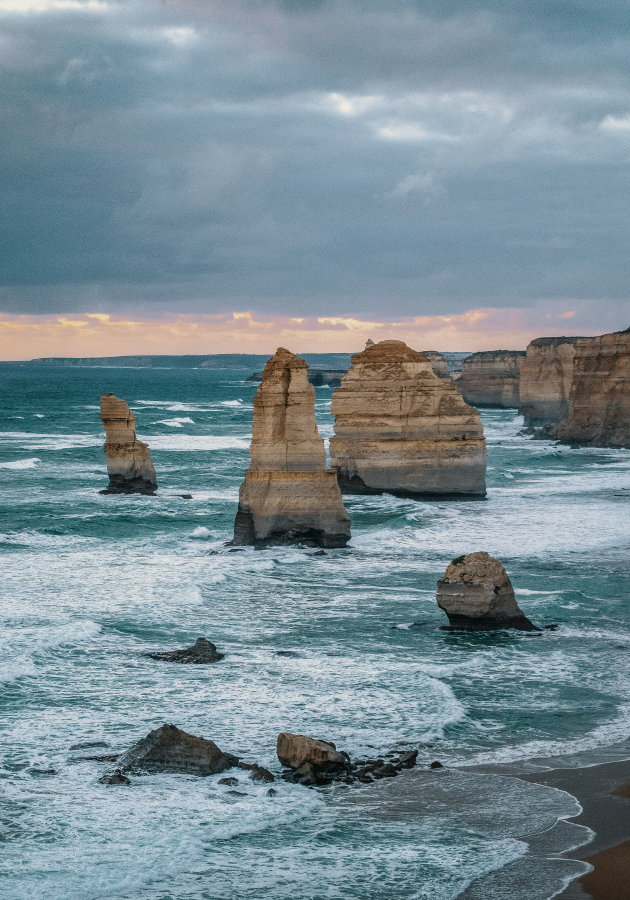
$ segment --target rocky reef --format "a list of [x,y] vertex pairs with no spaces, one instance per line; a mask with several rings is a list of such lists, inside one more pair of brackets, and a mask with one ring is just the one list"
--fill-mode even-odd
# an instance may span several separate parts
[[576,344],[568,418],[557,426],[555,433],[561,441],[596,447],[630,448],[630,329],[623,332],[607,334],[592,338],[582,338]]
[[453,560],[446,570],[445,574],[437,583],[437,604],[446,612],[451,628],[470,630],[484,630],[502,628],[513,628],[525,631],[538,630],[523,613],[516,602],[513,587],[503,565],[486,552],[475,552]]
[[238,764],[238,758],[227,753],[223,753],[213,741],[189,734],[173,725],[166,724],[151,732],[135,744],[116,761],[120,771],[156,773],[162,772],[187,774],[206,776],[221,772]]
[[489,407],[519,408],[519,380],[521,366],[525,357],[525,351],[513,351],[499,350],[473,353],[462,361],[461,377],[457,381],[457,387],[466,402],[474,406]]
[[325,448],[317,428],[314,411],[315,391],[307,377],[307,363],[282,347],[266,364],[262,382],[254,398],[253,431],[250,449],[251,462],[240,490],[233,545],[253,545],[271,542],[304,542],[325,547],[344,547],[350,537],[350,521],[344,506],[334,470],[327,468]]
[[486,447],[479,413],[466,404],[450,379],[442,379],[436,376],[428,359],[402,342],[393,340],[380,342],[353,356],[352,365],[339,387],[333,392],[331,412],[336,416],[335,435],[330,441],[331,461],[337,472],[341,490],[350,493],[390,493],[402,496],[485,497]]
[[136,439],[135,426],[135,417],[124,400],[116,397],[111,393],[104,393],[101,399],[101,417],[106,434],[105,449],[109,479],[109,487],[99,493],[106,494],[135,493],[152,494],[157,490],[157,480],[154,466],[149,454],[149,445]]
[[195,643],[190,647],[172,651],[150,652],[142,655],[156,660],[174,662],[185,664],[210,664],[222,660],[225,655],[219,652],[214,644],[203,637],[199,637]]
[[524,416],[526,426],[539,427],[558,423],[567,417],[568,413],[573,375],[573,364],[578,342],[585,339],[578,337],[550,337],[534,339],[527,347],[526,357],[521,366],[519,414]]

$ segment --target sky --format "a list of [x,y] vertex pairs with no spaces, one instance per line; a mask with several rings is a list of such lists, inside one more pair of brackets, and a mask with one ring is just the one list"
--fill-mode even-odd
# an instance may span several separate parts
[[597,334],[630,326],[630,217],[627,210],[630,184],[630,20],[624,0],[207,0],[0,0],[0,359],[126,353],[272,352],[282,340],[305,352],[359,350],[367,336],[406,339],[419,349],[523,349],[532,337],[560,334]]

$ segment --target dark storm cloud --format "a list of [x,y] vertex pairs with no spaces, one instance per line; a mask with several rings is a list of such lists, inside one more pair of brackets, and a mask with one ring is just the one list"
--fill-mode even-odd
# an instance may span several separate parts
[[629,179],[630,93],[625,63],[630,43],[625,3],[371,2],[367,0],[254,0],[110,3],[87,0],[0,0],[2,211],[0,221],[0,295],[3,311],[37,313],[80,310],[209,311],[250,308],[271,313],[399,315],[462,311],[475,305],[518,306],[545,300],[625,300],[630,282],[630,223],[625,207]]

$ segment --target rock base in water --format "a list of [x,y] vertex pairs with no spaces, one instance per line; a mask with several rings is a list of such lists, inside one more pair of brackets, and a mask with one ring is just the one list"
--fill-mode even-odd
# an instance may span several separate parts
[[101,417],[106,434],[105,449],[109,479],[109,487],[99,493],[106,494],[127,494],[136,493],[151,495],[158,489],[156,475],[147,444],[137,440],[135,430],[135,418],[125,401],[108,392],[101,397]]
[[523,613],[516,602],[512,585],[502,564],[485,552],[478,552],[459,557],[451,562],[444,576],[437,583],[437,603],[447,614],[451,628],[459,630],[488,630],[512,628],[525,631],[539,631]]
[[206,776],[222,772],[238,764],[238,757],[222,752],[214,742],[187,733],[172,725],[165,724],[136,743],[118,759],[119,770],[153,773],[176,773]]
[[224,654],[218,652],[216,646],[205,638],[200,636],[193,646],[178,650],[143,654],[144,656],[158,660],[175,662],[185,664],[207,664],[217,662],[224,658]]

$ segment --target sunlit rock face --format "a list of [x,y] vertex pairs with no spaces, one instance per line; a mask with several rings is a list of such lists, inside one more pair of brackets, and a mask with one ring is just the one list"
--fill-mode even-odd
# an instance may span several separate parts
[[445,378],[449,377],[447,360],[439,351],[432,351],[421,351],[424,356],[430,361],[433,371],[438,377]]
[[479,413],[465,403],[451,380],[436,377],[428,358],[399,341],[383,341],[352,357],[352,366],[333,393],[331,412],[336,416],[335,435],[330,442],[331,464],[336,468],[341,489],[350,493],[391,493],[403,496],[485,497],[486,447]]
[[486,552],[481,551],[462,556],[452,561],[444,575],[437,583],[437,605],[446,612],[451,627],[473,630],[500,628],[513,628],[529,631],[536,629],[518,606],[512,585],[505,569],[501,563]]
[[583,338],[577,337],[551,337],[535,339],[528,345],[525,359],[521,365],[519,414],[524,416],[526,425],[535,427],[559,423],[568,415],[573,372],[573,364],[577,343]]
[[317,428],[314,409],[315,390],[308,380],[306,361],[280,347],[264,368],[262,382],[254,399],[252,438],[250,450],[251,463],[240,490],[239,506],[235,523],[234,543],[244,545],[271,542],[297,542],[308,541],[324,547],[344,547],[350,536],[350,520],[344,507],[334,470],[327,468],[325,448]]
[[466,402],[475,406],[514,408],[519,407],[519,390],[520,370],[525,357],[525,351],[508,351],[500,350],[473,353],[462,361],[462,376],[457,382],[457,387]]
[[630,448],[630,332],[626,331],[589,338],[580,339],[577,343],[573,367],[573,378],[567,419],[556,428],[556,435],[562,441],[597,447]]
[[101,399],[101,417],[106,434],[106,440],[104,446],[109,477],[109,486],[101,494],[130,493],[153,494],[157,489],[156,472],[149,454],[149,445],[136,439],[135,426],[136,421],[126,402],[110,393],[104,393]]

